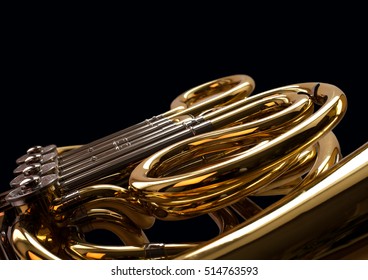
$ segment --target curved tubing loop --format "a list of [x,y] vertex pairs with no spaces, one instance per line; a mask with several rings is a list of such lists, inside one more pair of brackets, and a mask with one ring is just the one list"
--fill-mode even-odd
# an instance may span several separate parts
[[[237,202],[244,196],[257,193],[285,173],[292,165],[297,164],[298,158],[301,154],[334,128],[342,118],[346,111],[347,101],[344,93],[334,85],[323,83],[301,83],[271,90],[262,94],[269,95],[282,93],[291,96],[303,96],[313,101],[320,108],[311,114],[307,114],[303,118],[299,113],[292,119],[286,122],[282,111],[260,120],[196,136],[170,146],[154,154],[141,162],[132,172],[130,178],[130,189],[141,201],[145,201],[153,214],[159,219],[168,220],[182,219],[214,211]],[[282,122],[277,124],[278,117]],[[302,111],[310,113],[309,109]]]

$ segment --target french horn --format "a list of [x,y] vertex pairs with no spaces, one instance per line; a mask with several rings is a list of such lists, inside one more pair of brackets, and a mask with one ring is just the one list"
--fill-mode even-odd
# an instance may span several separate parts
[[[21,260],[45,259],[49,260],[159,259],[368,259],[368,158],[367,143],[345,157],[341,153],[338,139],[333,132],[347,111],[347,97],[341,89],[332,84],[317,82],[298,83],[255,93],[255,82],[250,76],[241,74],[222,77],[194,87],[181,94],[172,102],[170,110],[88,144],[63,147],[53,145],[32,147],[16,160],[17,166],[8,190],[0,195],[0,259]],[[217,229],[217,233],[207,240],[151,241],[147,232],[158,224],[169,226],[179,222],[203,218],[207,218]],[[91,239],[91,235],[102,230],[117,238],[113,245]]]

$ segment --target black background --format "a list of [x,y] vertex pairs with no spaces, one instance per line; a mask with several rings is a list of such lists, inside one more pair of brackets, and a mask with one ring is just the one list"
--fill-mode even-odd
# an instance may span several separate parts
[[136,9],[133,17],[128,19],[130,9],[122,9],[120,14],[114,16],[84,13],[80,10],[73,15],[65,14],[55,18],[52,12],[45,18],[34,15],[25,20],[21,16],[11,17],[7,23],[3,40],[3,74],[1,112],[1,150],[0,191],[6,190],[13,176],[12,171],[16,167],[15,160],[33,145],[48,145],[67,146],[87,143],[140,121],[168,110],[172,100],[187,89],[220,77],[236,74],[247,74],[256,81],[255,93],[281,86],[302,82],[324,82],[336,85],[346,93],[348,101],[348,109],[344,118],[334,130],[340,142],[343,155],[348,155],[367,141],[366,105],[367,87],[367,57],[363,18],[356,17],[349,21],[344,19],[344,11],[339,14],[330,12],[288,16],[279,14],[272,18],[261,15],[251,20],[234,7],[230,10],[215,9],[215,14],[204,11],[183,15],[177,8],[162,14],[166,17],[149,12],[147,6],[143,15]]

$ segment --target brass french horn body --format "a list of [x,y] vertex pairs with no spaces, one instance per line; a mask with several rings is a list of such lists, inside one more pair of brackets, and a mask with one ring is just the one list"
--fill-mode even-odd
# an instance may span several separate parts
[[[238,74],[219,78],[190,89],[180,95],[172,102],[170,110],[88,144],[64,147],[53,145],[32,147],[16,160],[17,164],[9,189],[0,195],[0,259],[100,260],[104,259],[368,259],[368,159],[367,142],[348,156],[342,156],[338,140],[333,131],[347,111],[347,95],[335,85],[318,82],[293,84],[256,93],[254,80],[250,76]],[[177,222],[194,220],[205,216],[217,229],[217,234],[208,240],[169,242],[162,240],[152,242],[147,232],[159,223],[169,227]],[[117,240],[116,244],[101,244],[90,239],[92,233],[101,230],[109,233]]]

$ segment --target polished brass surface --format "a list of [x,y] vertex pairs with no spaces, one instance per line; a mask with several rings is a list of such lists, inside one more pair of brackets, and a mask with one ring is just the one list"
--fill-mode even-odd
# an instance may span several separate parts
[[[42,147],[34,147],[24,156],[18,159],[17,177],[13,180],[12,189],[2,195],[0,202],[0,259],[73,259],[80,260],[125,259],[334,259],[367,258],[368,219],[368,164],[367,143],[346,157],[342,157],[338,140],[333,131],[347,111],[347,96],[337,86],[325,83],[311,82],[289,85],[254,94],[255,82],[248,75],[233,75],[208,82],[188,90],[174,100],[169,111],[151,119],[85,145],[56,148],[57,158],[51,154],[41,155]],[[159,222],[169,224],[207,216],[217,228],[217,235],[207,240],[171,242],[150,240],[148,231]],[[102,230],[115,236],[114,244],[100,244],[92,240],[89,235]],[[170,132],[182,128],[189,136],[178,136]],[[259,199],[272,198],[272,202],[265,206],[259,204]],[[52,163],[47,165],[34,165],[39,158]],[[140,146],[157,148],[148,151]],[[133,160],[125,162],[131,155]]]
[[368,144],[364,144],[360,148],[320,175],[314,180],[302,183],[289,194],[263,212],[258,214],[234,228],[229,232],[178,256],[177,259],[342,259],[352,257],[366,259],[367,255],[365,250],[354,255],[358,248],[352,246],[367,238],[367,231],[359,233],[360,228],[366,228],[368,216],[368,181],[367,177],[368,171]]
[[[141,162],[131,175],[130,182],[131,189],[137,190],[141,199],[155,205],[159,210],[162,219],[175,219],[188,216],[202,214],[233,204],[242,197],[252,194],[276,179],[288,169],[290,165],[295,164],[300,154],[339,122],[345,113],[346,103],[345,95],[337,88],[331,85],[311,83],[270,90],[270,95],[284,92],[293,93],[297,96],[313,96],[313,98],[326,98],[325,102],[317,112],[311,116],[304,119],[297,114],[295,120],[287,115],[288,122],[280,122],[275,113],[272,118],[266,117],[266,121],[260,120],[197,136],[168,147]],[[190,172],[184,172],[180,170],[190,164]],[[318,87],[318,96],[315,96],[315,87]]]

